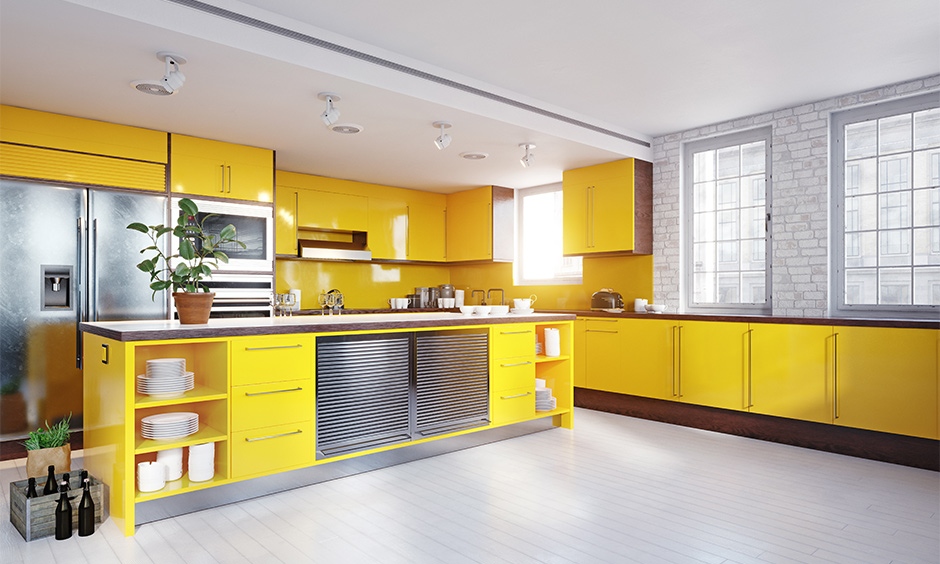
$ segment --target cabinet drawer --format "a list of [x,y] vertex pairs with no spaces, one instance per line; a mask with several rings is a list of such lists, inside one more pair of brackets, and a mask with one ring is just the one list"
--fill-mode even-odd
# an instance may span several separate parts
[[534,386],[535,378],[535,370],[534,355],[520,357],[497,359],[491,360],[491,390],[499,391],[530,386]]
[[247,476],[299,465],[310,464],[314,461],[314,425],[312,419],[300,423],[281,425],[232,433],[232,477]]
[[313,339],[303,335],[264,337],[232,341],[232,386],[312,378],[313,373],[314,353]]
[[289,381],[232,387],[232,428],[234,432],[250,429],[312,419],[314,415],[314,391],[313,380],[295,380]]
[[492,423],[497,424],[532,418],[535,414],[535,390],[533,381],[532,385],[508,390],[491,392],[490,399],[490,411]]
[[536,337],[534,324],[509,324],[493,327],[491,335],[491,358],[498,359],[534,355],[535,351]]

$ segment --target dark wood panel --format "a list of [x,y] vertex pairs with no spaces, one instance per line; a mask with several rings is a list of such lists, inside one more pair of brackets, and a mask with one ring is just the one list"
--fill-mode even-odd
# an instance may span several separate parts
[[500,262],[512,262],[514,255],[514,222],[515,218],[514,199],[514,191],[508,188],[492,186],[492,219],[493,223],[492,244],[492,260]]
[[634,235],[635,239],[633,253],[638,254],[644,254],[649,255],[653,253],[653,167],[652,163],[636,159],[634,159]]
[[629,416],[807,448],[936,471],[940,471],[940,441],[922,438],[900,435],[721,409],[580,388],[575,388],[574,406]]

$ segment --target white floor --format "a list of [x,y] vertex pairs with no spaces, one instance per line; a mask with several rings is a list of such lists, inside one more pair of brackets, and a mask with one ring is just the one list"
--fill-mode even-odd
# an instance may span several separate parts
[[[8,520],[0,528],[0,562],[107,564],[112,562],[169,563],[181,562],[298,563],[540,562],[551,563],[757,563],[863,564],[940,563],[940,474],[932,472],[586,410],[576,410],[574,431],[556,429],[141,526],[134,537],[124,539],[111,521],[90,537],[56,541],[49,538],[26,543]],[[25,477],[25,459],[0,463],[4,511],[9,507],[9,482]]]

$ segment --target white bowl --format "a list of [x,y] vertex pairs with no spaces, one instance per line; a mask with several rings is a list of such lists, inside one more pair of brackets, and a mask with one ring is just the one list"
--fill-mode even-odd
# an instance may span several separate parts
[[490,313],[491,309],[492,306],[478,305],[479,306],[474,306],[475,308],[475,313],[479,315],[487,315]]
[[489,307],[491,308],[490,315],[507,315],[509,311],[509,305],[494,305]]
[[465,316],[469,316],[473,314],[476,306],[460,306],[460,310],[461,314]]
[[646,311],[652,313],[662,313],[666,310],[666,305],[660,304],[646,304]]

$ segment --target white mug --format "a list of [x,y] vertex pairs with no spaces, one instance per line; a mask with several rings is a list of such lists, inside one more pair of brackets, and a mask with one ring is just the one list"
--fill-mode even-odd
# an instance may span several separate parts
[[532,300],[527,298],[523,299],[518,298],[513,300],[514,308],[517,309],[530,309]]
[[646,306],[648,303],[648,299],[643,299],[637,298],[635,300],[634,311],[640,313],[646,313]]
[[440,308],[449,309],[456,307],[456,298],[439,298],[438,305]]
[[406,309],[408,304],[408,298],[390,298],[388,301],[392,309]]

